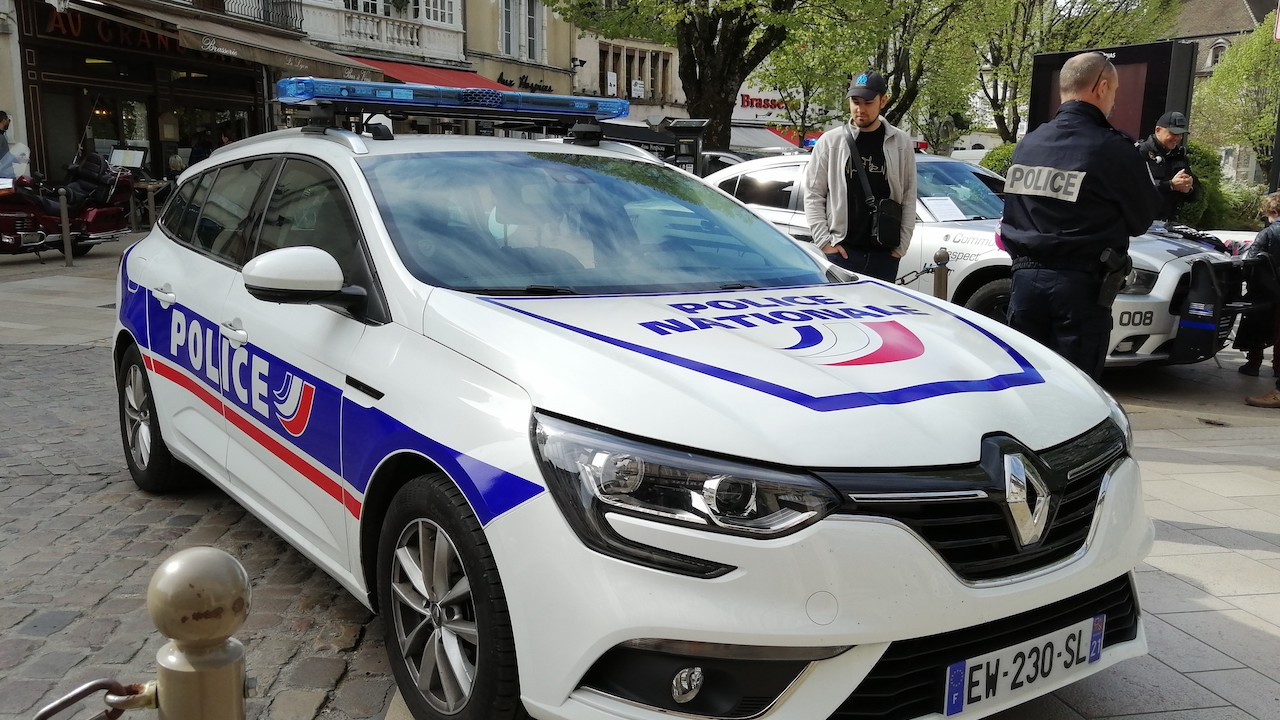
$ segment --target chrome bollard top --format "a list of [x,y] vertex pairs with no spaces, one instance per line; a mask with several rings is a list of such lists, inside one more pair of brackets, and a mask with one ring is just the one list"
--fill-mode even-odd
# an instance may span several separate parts
[[160,567],[153,575],[148,590],[147,609],[158,630],[181,647],[194,649],[221,645],[241,627],[248,617],[251,589],[247,573],[237,559],[222,550],[211,547],[194,547],[179,551],[163,561]]

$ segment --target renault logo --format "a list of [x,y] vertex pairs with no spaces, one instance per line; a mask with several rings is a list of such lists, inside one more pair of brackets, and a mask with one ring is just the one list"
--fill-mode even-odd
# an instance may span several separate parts
[[1020,453],[1013,453],[1004,456],[1005,492],[1006,498],[1016,529],[1020,546],[1025,547],[1037,543],[1041,539],[1047,524],[1050,501],[1050,495],[1047,487],[1030,461]]

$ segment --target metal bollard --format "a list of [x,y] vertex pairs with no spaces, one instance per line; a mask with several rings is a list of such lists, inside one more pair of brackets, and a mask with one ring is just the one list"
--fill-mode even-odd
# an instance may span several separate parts
[[58,189],[64,260],[65,267],[73,267],[73,257],[71,237],[69,223],[69,213],[67,199],[67,193],[65,188]]
[[212,547],[195,547],[179,551],[166,560],[153,576],[148,590],[147,609],[158,630],[171,640],[157,652],[156,698],[159,720],[244,720],[246,688],[244,646],[231,635],[247,620],[250,604],[250,583],[245,569],[235,558],[223,551]]
[[157,189],[154,183],[147,190],[148,225],[148,230],[156,225],[156,215],[155,194]]
[[138,217],[138,209],[137,200],[135,194],[131,193],[129,197],[130,219],[130,227],[131,231],[136,232],[139,230]]
[[948,299],[948,280],[949,270],[947,266],[949,262],[949,253],[946,247],[941,247],[934,254],[934,262],[936,266],[934,270],[934,280],[933,295],[938,298],[944,300]]

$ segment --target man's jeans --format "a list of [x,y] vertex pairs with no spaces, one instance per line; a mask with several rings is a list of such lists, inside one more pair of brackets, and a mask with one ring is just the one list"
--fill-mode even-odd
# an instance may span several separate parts
[[833,263],[848,270],[892,283],[897,279],[900,259],[892,256],[889,251],[867,251],[845,248],[849,258],[844,258],[838,253],[827,255],[827,259]]

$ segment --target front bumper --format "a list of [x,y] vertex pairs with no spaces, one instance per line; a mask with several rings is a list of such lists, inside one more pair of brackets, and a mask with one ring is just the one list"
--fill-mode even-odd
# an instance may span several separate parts
[[[792,536],[765,541],[702,533],[630,518],[615,518],[614,527],[631,540],[731,565],[738,569],[712,580],[699,580],[635,566],[587,551],[568,528],[551,498],[545,494],[496,521],[487,529],[508,598],[516,641],[523,697],[534,717],[582,720],[608,718],[655,720],[672,715],[584,687],[582,680],[603,655],[626,641],[649,638],[763,647],[809,648],[854,645],[837,657],[811,662],[769,708],[768,717],[808,720],[833,716],[873,672],[881,660],[903,646],[901,641],[1000,625],[1125,579],[1151,546],[1152,528],[1144,513],[1137,463],[1127,457],[1110,468],[1085,548],[1070,559],[1044,571],[996,581],[965,582],[929,546],[902,524],[880,518],[832,517]],[[1132,639],[1114,641],[1092,671],[1146,651],[1135,608]],[[940,653],[936,662],[956,662],[981,653],[963,644]],[[979,717],[1027,698],[968,712],[965,717]],[[1003,645],[1036,637],[1041,631],[1028,629]],[[1036,690],[1050,692],[1057,686],[1048,682]],[[521,538],[539,537],[536,548]],[[934,698],[941,713],[942,690]]]

